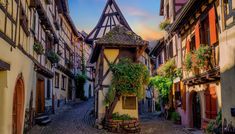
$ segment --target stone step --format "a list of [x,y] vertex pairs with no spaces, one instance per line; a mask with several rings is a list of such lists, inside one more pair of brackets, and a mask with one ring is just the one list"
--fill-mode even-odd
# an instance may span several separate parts
[[50,123],[51,121],[50,117],[49,119],[41,121],[39,124],[40,125],[46,125]]
[[41,122],[45,120],[49,119],[49,116],[43,115],[45,116],[40,116],[36,118],[35,119],[36,123],[39,122]]

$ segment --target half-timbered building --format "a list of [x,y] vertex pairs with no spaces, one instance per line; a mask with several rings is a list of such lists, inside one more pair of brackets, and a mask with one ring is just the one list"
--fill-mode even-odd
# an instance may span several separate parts
[[[0,42],[1,46],[0,55],[0,101],[2,107],[0,110],[0,133],[15,133],[13,134],[23,133],[23,130],[27,131],[29,129],[34,125],[34,118],[43,113],[53,113],[55,109],[60,103],[61,100],[70,100],[73,93],[74,87],[73,77],[76,72],[73,65],[78,62],[76,60],[76,51],[75,46],[82,42],[82,37],[76,29],[68,12],[68,5],[67,0],[60,0],[56,1],[46,0],[0,0],[0,17],[4,19],[0,19]],[[49,118],[44,116],[44,120],[40,120],[43,125],[50,122]]]
[[221,5],[219,10],[221,11],[220,26],[219,42],[220,46],[220,54],[219,58],[221,59],[220,62],[221,80],[222,108],[222,116],[223,126],[228,130],[230,130],[225,127],[233,127],[233,130],[229,133],[234,133],[235,114],[235,99],[234,95],[235,91],[234,83],[235,77],[234,73],[235,69],[235,50],[235,43],[234,45],[235,37],[235,19],[234,21],[235,13],[235,1],[233,0],[224,0],[220,3]]
[[[106,94],[108,90],[111,80],[112,75],[109,69],[109,63],[114,62],[118,62],[118,58],[119,59],[123,57],[128,57],[136,61],[140,60],[149,65],[149,60],[148,55],[142,55],[146,48],[148,44],[145,42],[142,44],[135,43],[135,39],[130,39],[133,43],[127,42],[122,42],[125,41],[126,32],[130,32],[129,33],[137,36],[132,30],[127,22],[124,17],[115,0],[108,0],[106,4],[100,19],[96,26],[87,37],[86,40],[89,43],[93,45],[93,49],[92,54],[90,61],[92,63],[96,63],[95,71],[96,69],[95,78],[95,111],[97,119],[97,123],[101,123],[102,120],[105,114],[104,94]],[[130,101],[135,100],[133,104],[135,107],[131,109],[125,108],[121,105],[126,102],[118,102],[117,106],[114,111],[123,114],[130,114],[134,117],[138,118],[138,104],[135,96],[130,97]],[[101,40],[106,40],[109,33],[110,35],[113,31],[113,33],[118,32],[112,36],[117,37],[112,40],[115,42],[109,41],[105,42],[101,42]],[[117,34],[121,34],[118,36],[123,37],[119,39]],[[140,52],[140,47],[143,47],[141,52]],[[99,41],[96,43],[97,39]]]
[[33,89],[33,79],[35,75],[32,61],[26,53],[32,53],[31,48],[29,41],[30,22],[29,24],[30,16],[30,11],[27,5],[27,2],[23,0],[2,0],[0,3],[0,42],[1,46],[0,53],[0,106],[1,104],[0,113],[0,133],[11,133],[18,134],[23,132],[24,118],[25,113],[24,113],[27,102],[27,98],[30,94],[30,90]]
[[[179,52],[182,54],[183,76],[183,84],[174,87],[180,90],[173,90],[173,95],[175,95],[176,101],[181,102],[181,105],[177,106],[177,111],[181,114],[182,124],[183,124],[189,127],[200,128],[206,128],[209,121],[215,119],[221,107],[221,96],[220,77],[219,42],[218,38],[219,26],[218,18],[221,16],[218,8],[219,4],[219,0],[204,0],[206,1],[189,0],[182,9],[169,29],[169,32],[172,34],[176,33],[179,38],[179,42],[181,47]],[[202,51],[202,47],[208,47],[208,59],[206,59],[205,67],[198,66],[199,62],[198,51]],[[190,70],[185,66],[192,65]],[[188,57],[190,54],[190,60]]]

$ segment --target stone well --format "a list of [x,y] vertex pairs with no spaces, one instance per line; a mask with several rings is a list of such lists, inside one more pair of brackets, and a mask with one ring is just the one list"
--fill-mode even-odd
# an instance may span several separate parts
[[105,128],[109,131],[115,133],[139,133],[141,129],[140,130],[140,125],[139,120],[135,119],[131,120],[115,120],[109,119],[109,120],[105,122]]

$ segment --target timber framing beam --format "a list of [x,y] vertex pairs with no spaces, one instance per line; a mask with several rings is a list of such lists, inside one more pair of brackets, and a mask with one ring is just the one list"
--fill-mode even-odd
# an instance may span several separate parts
[[9,72],[10,68],[10,64],[9,64],[5,62],[0,59],[0,71],[7,71],[8,70]]
[[198,75],[190,78],[184,79],[183,81],[185,85],[191,86],[203,84],[214,82],[219,81],[220,79],[220,69],[221,68],[217,67],[213,69],[204,73]]

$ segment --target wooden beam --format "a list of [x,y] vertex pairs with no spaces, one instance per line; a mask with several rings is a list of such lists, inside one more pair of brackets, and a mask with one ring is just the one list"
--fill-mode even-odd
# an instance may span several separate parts
[[10,68],[10,64],[9,64],[5,62],[0,59],[0,71],[7,71],[8,70],[9,72]]

